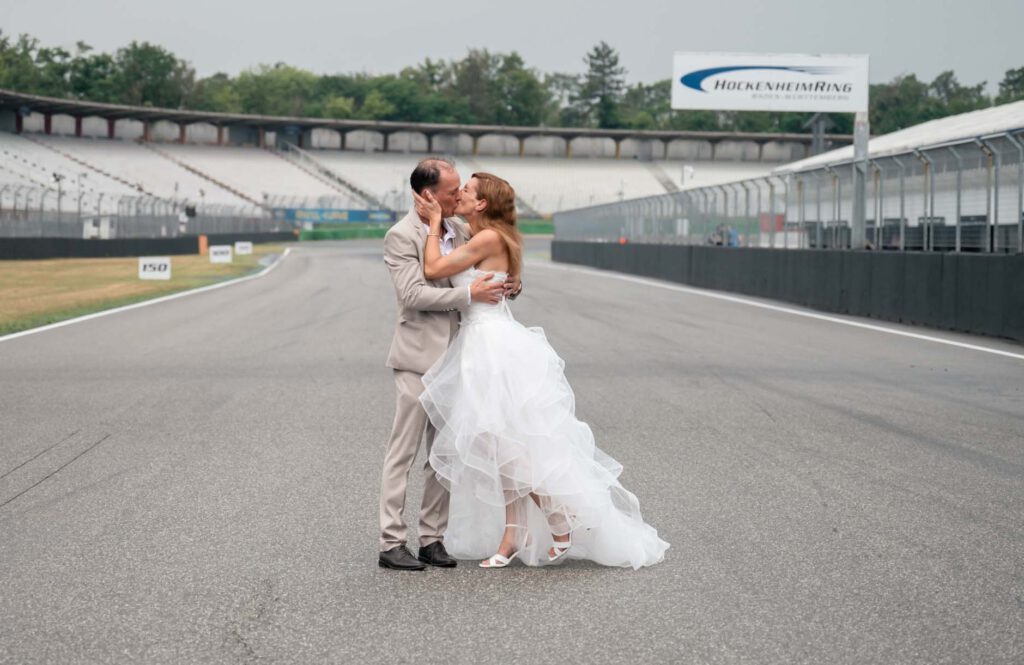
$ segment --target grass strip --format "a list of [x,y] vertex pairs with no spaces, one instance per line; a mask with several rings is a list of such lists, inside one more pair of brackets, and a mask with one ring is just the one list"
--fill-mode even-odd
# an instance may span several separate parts
[[[300,234],[300,241],[335,240],[344,240],[374,238],[383,238],[391,225],[350,224],[352,225],[317,225],[313,230],[302,230]],[[538,219],[528,219],[519,221],[518,225],[520,232],[526,235],[545,234],[549,235],[554,233],[554,223],[548,220]]]
[[167,281],[138,280],[138,257],[1,261],[0,266],[0,336],[112,308],[130,304],[247,275],[262,269],[259,260],[270,254],[280,254],[285,247],[281,244],[254,245],[254,255],[235,256],[232,264],[211,264],[207,256],[194,255],[172,256],[172,279]]

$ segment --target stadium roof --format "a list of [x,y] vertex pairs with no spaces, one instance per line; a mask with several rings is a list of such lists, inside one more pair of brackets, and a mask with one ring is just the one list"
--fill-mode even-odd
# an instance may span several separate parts
[[[874,138],[869,141],[868,156],[873,159],[908,153],[914,151],[960,143],[978,138],[985,138],[1024,130],[1024,100],[994,107],[934,120]],[[781,175],[822,168],[827,165],[835,165],[851,162],[855,156],[851,145],[787,164],[774,170],[774,174]]]
[[[216,125],[261,127],[270,130],[292,127],[303,129],[323,128],[341,131],[369,130],[387,134],[404,131],[434,135],[456,133],[479,136],[493,134],[523,137],[532,136],[555,136],[565,139],[580,138],[643,139],[668,140],[685,139],[715,142],[734,140],[761,142],[790,142],[808,144],[812,141],[812,134],[645,130],[533,126],[507,126],[404,122],[254,115],[173,109],[91,102],[33,95],[0,89],[0,109],[22,109],[45,114],[65,114],[76,117],[100,117],[110,119],[162,120],[181,124],[208,123]],[[850,142],[853,138],[848,135],[830,134],[825,137],[834,142]]]

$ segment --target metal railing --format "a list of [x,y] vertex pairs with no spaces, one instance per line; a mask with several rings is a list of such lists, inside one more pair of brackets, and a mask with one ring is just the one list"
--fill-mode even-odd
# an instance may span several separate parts
[[[679,192],[555,213],[555,240],[667,243],[786,248],[850,249],[854,163],[846,161],[794,172],[686,190]],[[866,195],[866,248],[902,251],[956,251],[1024,253],[1024,132],[1019,131],[963,140],[870,159]]]
[[154,238],[201,234],[290,231],[293,227],[289,222],[274,219],[271,212],[259,206],[236,206],[131,195],[95,194],[21,185],[0,184],[0,237],[63,237],[108,239],[113,238]]

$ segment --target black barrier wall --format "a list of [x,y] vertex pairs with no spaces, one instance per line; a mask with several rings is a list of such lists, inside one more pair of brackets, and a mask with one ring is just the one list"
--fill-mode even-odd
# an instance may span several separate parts
[[577,264],[671,281],[694,286],[780,300],[825,311],[1007,338],[1024,342],[1024,255],[992,255],[900,252],[896,253],[817,250],[784,250],[676,245],[653,245],[553,241],[552,260]]
[[[133,238],[104,240],[68,238],[0,238],[0,260],[21,259],[78,258],[120,257],[158,255],[185,255],[198,253],[198,236],[184,236],[176,238]],[[209,245],[232,244],[237,241],[250,241],[255,243],[278,242],[296,240],[292,232],[278,233],[228,234],[207,235]]]

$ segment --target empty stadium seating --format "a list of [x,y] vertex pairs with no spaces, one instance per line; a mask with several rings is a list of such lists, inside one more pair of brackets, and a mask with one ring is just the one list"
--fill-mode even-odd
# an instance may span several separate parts
[[[368,202],[350,190],[346,184],[366,193],[387,207],[401,211],[412,205],[407,182],[413,165],[423,155],[337,150],[310,150],[306,154],[338,177],[330,178],[290,153],[249,147],[158,143],[143,144],[132,141],[67,137],[38,133],[22,136],[0,132],[0,183],[54,189],[53,173],[61,175],[64,196],[84,192],[99,204],[103,201],[99,194],[109,195],[102,208],[110,211],[120,196],[148,196],[183,202],[239,206],[365,208]],[[631,159],[491,156],[457,157],[457,164],[464,179],[475,171],[489,171],[508,179],[516,189],[524,215],[549,214],[562,210],[664,193],[676,189],[732,181],[766,174],[772,165],[747,162],[675,161],[644,162]],[[56,207],[55,195],[43,207]]]

